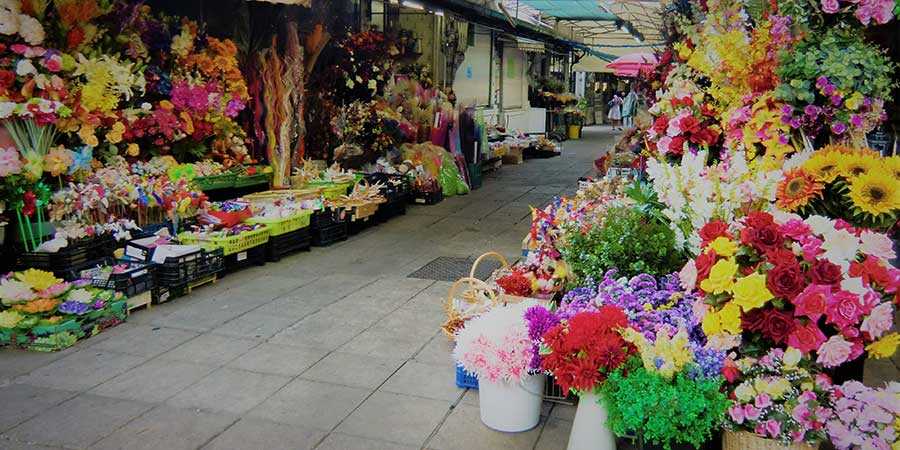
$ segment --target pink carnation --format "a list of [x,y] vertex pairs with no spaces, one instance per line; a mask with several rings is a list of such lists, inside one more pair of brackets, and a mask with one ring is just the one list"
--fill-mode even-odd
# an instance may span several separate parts
[[840,335],[832,336],[832,337],[818,348],[818,354],[817,363],[827,368],[832,368],[837,367],[850,360],[850,357],[853,351],[853,345],[847,341]]

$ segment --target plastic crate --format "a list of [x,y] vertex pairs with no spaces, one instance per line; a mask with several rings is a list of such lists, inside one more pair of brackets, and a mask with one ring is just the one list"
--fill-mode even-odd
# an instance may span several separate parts
[[55,253],[43,252],[23,252],[19,253],[17,261],[17,267],[23,269],[34,268],[52,272],[58,275],[66,273],[84,264],[88,261],[88,247],[84,245],[79,245],[75,244],[64,248]]
[[347,225],[348,235],[356,235],[360,233],[366,229],[378,223],[370,217],[365,218],[348,222]]
[[347,194],[350,185],[346,184],[331,184],[325,187],[321,191],[321,196],[329,200],[338,200],[343,196]]
[[194,184],[201,190],[206,191],[220,189],[225,189],[234,187],[236,178],[237,178],[236,174],[230,173],[229,174],[225,174],[197,177],[193,179]]
[[266,262],[266,246],[257,246],[236,253],[225,256],[225,273],[232,272],[253,266],[263,266]]
[[306,227],[291,232],[276,236],[272,236],[266,246],[266,259],[271,262],[276,262],[286,255],[298,251],[309,250],[311,245],[311,238],[310,229]]
[[406,214],[407,208],[407,199],[398,199],[393,201],[390,201],[381,205],[375,214],[375,219],[378,223],[382,223],[394,217]]
[[[103,258],[88,263],[72,272],[68,278],[72,280],[89,280],[94,287],[120,292],[127,297],[133,297],[155,289],[156,282],[153,264],[134,262],[117,262],[111,258]],[[100,278],[100,267],[119,265],[127,265],[128,269],[122,272],[110,274],[108,279]]]
[[210,251],[204,250],[176,257],[169,257],[161,264],[157,265],[157,278],[159,286],[171,290],[183,288],[193,281],[221,272],[224,268],[224,251],[220,248]]
[[236,235],[225,237],[206,237],[200,240],[196,235],[185,233],[179,234],[179,238],[183,244],[191,245],[192,244],[197,245],[209,251],[219,248],[223,249],[225,257],[234,254],[265,244],[268,240],[270,235],[267,227],[265,226],[256,230],[242,232]]
[[473,190],[481,188],[482,184],[482,168],[480,164],[476,163],[468,163],[467,167],[471,188]]
[[272,178],[273,174],[272,172],[264,173],[266,172],[253,175],[242,175],[234,177],[233,188],[240,188],[265,184],[269,184]]
[[477,375],[472,374],[468,374],[462,367],[456,366],[456,383],[457,387],[461,388],[478,389],[478,380]]
[[327,246],[340,241],[346,240],[348,237],[348,225],[346,222],[342,222],[322,227],[311,229],[311,233],[312,245],[317,246]]
[[429,192],[425,192],[413,191],[410,202],[415,204],[434,205],[441,202],[443,200],[443,196],[442,191]]
[[309,226],[310,222],[311,210],[305,210],[291,217],[275,219],[251,218],[244,222],[252,224],[265,224],[269,230],[270,237],[278,236],[298,230]]
[[313,213],[310,218],[310,228],[320,228],[339,223],[343,223],[347,220],[345,208],[327,208],[322,210],[318,210]]

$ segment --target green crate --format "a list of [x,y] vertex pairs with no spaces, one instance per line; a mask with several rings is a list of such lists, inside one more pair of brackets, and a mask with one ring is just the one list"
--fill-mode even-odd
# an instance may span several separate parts
[[238,188],[253,186],[264,184],[269,184],[273,176],[272,171],[267,173],[260,173],[253,175],[240,175],[235,177],[233,187]]
[[254,224],[265,224],[269,230],[269,236],[278,236],[298,230],[309,226],[312,210],[305,210],[300,213],[289,217],[274,219],[252,218],[244,222]]
[[270,235],[267,226],[256,230],[242,232],[236,235],[227,237],[208,237],[201,240],[189,233],[178,234],[182,244],[189,245],[197,245],[208,251],[213,251],[218,248],[222,248],[225,256],[245,251],[263,244],[267,243]]
[[204,191],[220,189],[225,189],[234,187],[237,174],[230,173],[225,174],[197,177],[192,180],[197,186],[200,189]]

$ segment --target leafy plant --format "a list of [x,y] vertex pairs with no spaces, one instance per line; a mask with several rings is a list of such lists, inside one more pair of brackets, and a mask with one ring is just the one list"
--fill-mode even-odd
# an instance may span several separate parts
[[647,273],[654,276],[663,276],[679,270],[686,260],[675,247],[674,232],[666,225],[646,214],[638,207],[619,207],[608,210],[604,224],[595,227],[584,233],[573,233],[568,237],[561,251],[564,261],[568,263],[579,277],[584,278],[590,276],[598,280],[608,270],[617,269],[621,276],[632,277],[642,273]]
[[720,388],[723,381],[722,377],[710,378],[692,378],[685,372],[678,372],[670,380],[645,369],[639,357],[631,357],[626,364],[613,372],[601,387],[603,403],[609,413],[608,423],[614,433],[621,436],[629,432],[636,432],[642,439],[655,445],[661,445],[667,450],[671,449],[672,444],[689,444],[698,448],[711,437],[713,432],[719,428],[730,402]]

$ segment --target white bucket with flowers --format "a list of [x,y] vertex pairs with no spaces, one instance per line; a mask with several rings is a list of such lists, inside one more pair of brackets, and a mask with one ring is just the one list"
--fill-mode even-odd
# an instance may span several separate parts
[[458,365],[471,374],[476,374],[479,380],[481,421],[488,427],[502,432],[520,432],[532,429],[539,423],[546,376],[532,366],[537,349],[529,335],[529,329],[524,317],[526,310],[540,304],[531,300],[518,303],[495,306],[488,311],[466,322],[464,327],[457,332],[454,357]]

